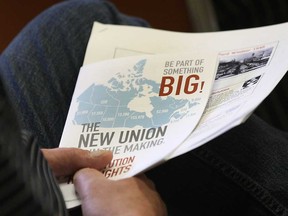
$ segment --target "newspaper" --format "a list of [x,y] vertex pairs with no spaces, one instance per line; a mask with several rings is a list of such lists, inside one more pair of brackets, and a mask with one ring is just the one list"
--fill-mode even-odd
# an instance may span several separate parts
[[[87,48],[84,64],[80,71],[61,140],[60,147],[73,147],[96,151],[100,149],[105,149],[113,152],[113,160],[102,173],[108,178],[119,179],[133,176],[202,145],[245,121],[253,111],[270,93],[285,74],[288,69],[286,58],[288,50],[288,23],[264,27],[241,30],[210,33],[181,33],[147,28],[127,26],[107,25],[95,22]],[[74,193],[73,184],[64,183],[61,187],[68,208],[81,204]]]

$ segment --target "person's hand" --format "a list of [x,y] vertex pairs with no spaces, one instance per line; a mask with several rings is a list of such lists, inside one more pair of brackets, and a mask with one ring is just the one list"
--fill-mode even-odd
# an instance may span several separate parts
[[84,150],[76,148],[57,148],[53,149],[41,149],[43,154],[52,170],[55,176],[59,182],[63,182],[69,180],[74,174],[77,170],[84,168],[92,168],[100,170],[104,168],[112,159],[112,152],[108,151],[97,151],[91,152],[87,150]]
[[100,172],[94,169],[85,168],[76,172],[73,179],[74,185],[82,204],[82,210],[83,216],[117,216],[121,215],[130,216],[163,216],[167,215],[166,207],[159,195],[156,191],[153,183],[145,175],[119,180],[109,180]]

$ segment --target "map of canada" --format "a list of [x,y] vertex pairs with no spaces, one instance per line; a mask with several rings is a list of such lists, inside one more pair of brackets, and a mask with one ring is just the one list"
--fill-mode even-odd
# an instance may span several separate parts
[[193,111],[192,107],[197,105],[199,103],[192,100],[182,99],[176,99],[170,96],[166,97],[159,97],[159,93],[160,83],[146,79],[143,75],[144,68],[146,63],[146,59],[144,59],[137,62],[132,68],[128,68],[124,73],[119,72],[104,85],[102,84],[93,84],[80,94],[77,99],[78,107],[74,119],[74,124],[83,124],[97,122],[101,122],[101,127],[111,128],[124,127],[131,128],[135,126],[141,126],[145,128],[159,127],[172,122],[176,122],[186,117],[193,115]]

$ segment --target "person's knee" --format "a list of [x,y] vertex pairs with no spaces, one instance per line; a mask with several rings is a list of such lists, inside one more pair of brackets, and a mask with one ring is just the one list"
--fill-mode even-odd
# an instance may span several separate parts
[[56,4],[45,11],[44,14],[52,18],[52,20],[63,20],[67,21],[75,19],[88,23],[87,22],[94,23],[92,22],[97,21],[106,24],[116,24],[129,25],[144,26],[148,26],[147,22],[140,18],[128,16],[123,14],[118,10],[114,4],[108,1],[104,0],[69,0]]

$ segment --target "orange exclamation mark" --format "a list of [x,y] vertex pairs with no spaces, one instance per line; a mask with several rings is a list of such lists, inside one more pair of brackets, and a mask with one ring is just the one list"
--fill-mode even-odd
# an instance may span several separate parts
[[200,92],[201,94],[204,86],[204,84],[205,82],[203,80],[201,83]]

